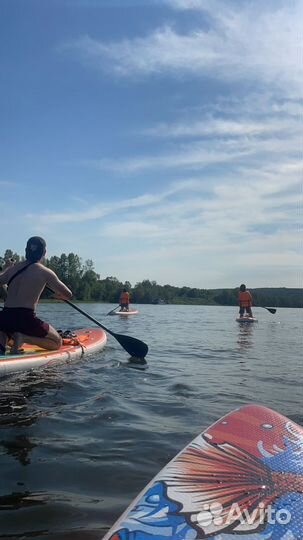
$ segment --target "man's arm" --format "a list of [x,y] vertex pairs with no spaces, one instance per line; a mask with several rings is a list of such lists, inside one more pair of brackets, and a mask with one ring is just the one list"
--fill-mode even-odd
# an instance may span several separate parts
[[72,297],[72,293],[70,289],[62,282],[52,270],[48,269],[47,276],[47,286],[52,290],[55,292],[56,298],[64,300],[70,300]]

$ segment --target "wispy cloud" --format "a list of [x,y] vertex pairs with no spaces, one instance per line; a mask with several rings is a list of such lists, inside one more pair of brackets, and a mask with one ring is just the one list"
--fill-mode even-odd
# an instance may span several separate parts
[[172,8],[200,10],[202,18],[204,12],[207,16],[207,27],[201,22],[200,28],[197,17],[193,18],[193,29],[185,33],[177,32],[174,27],[168,25],[157,29],[149,35],[110,43],[103,42],[89,36],[84,36],[78,40],[65,45],[79,52],[84,60],[101,69],[110,69],[123,76],[146,75],[157,73],[171,73],[179,77],[186,73],[196,77],[208,75],[218,79],[233,81],[238,80],[256,80],[265,85],[273,85],[290,94],[301,95],[303,65],[300,59],[299,37],[301,33],[301,23],[303,16],[303,4],[297,0],[287,4],[272,3],[269,10],[264,3],[226,2],[222,0],[215,2],[173,1],[168,3]]
[[[160,151],[155,155],[150,155],[118,159],[102,159],[86,160],[81,163],[98,169],[127,174],[132,174],[144,171],[158,169],[162,171],[166,169],[183,170],[199,170],[214,165],[219,166],[225,164],[236,167],[248,163],[253,164],[259,168],[266,163],[272,160],[284,162],[287,155],[295,160],[301,160],[298,134],[299,128],[298,124],[291,132],[290,126],[283,131],[279,129],[276,136],[271,132],[272,128],[264,125],[258,136],[243,134],[241,138],[239,133],[225,133],[226,137],[220,136],[220,131],[215,138],[215,130],[212,134],[213,138],[180,143],[172,150]],[[194,136],[198,133],[195,125],[192,132],[189,125],[180,126],[179,136]],[[174,126],[167,126],[161,130],[161,136],[169,136],[170,132],[174,130]],[[219,129],[222,129],[222,123],[218,121]],[[239,131],[241,131],[241,125],[237,124]],[[265,137],[267,131],[269,132],[269,136]],[[242,125],[243,130],[248,128]]]
[[[26,218],[30,220],[36,219],[39,223],[49,224],[72,223],[78,223],[102,219],[112,214],[114,215],[119,211],[124,211],[137,210],[141,208],[145,209],[146,207],[156,205],[170,196],[189,189],[194,189],[198,187],[197,180],[175,182],[170,186],[161,192],[154,194],[147,193],[142,195],[127,199],[121,200],[117,202],[109,201],[108,204],[98,204],[91,206],[85,210],[70,210],[67,208],[62,213],[46,211],[40,214],[36,214],[30,213],[26,214]],[[74,194],[71,199],[75,201]]]
[[169,137],[173,138],[190,137],[194,138],[199,137],[233,137],[254,136],[259,135],[263,136],[268,134],[279,135],[282,133],[294,133],[299,134],[300,130],[300,125],[295,119],[291,122],[289,118],[270,118],[259,120],[253,118],[240,119],[242,118],[232,119],[215,118],[210,116],[207,116],[198,121],[177,122],[169,124],[162,123],[150,128],[144,129],[143,134],[156,137]]
[[[164,210],[162,218],[157,216],[154,226],[148,225],[150,216],[137,215],[137,222],[124,220],[100,228],[100,237],[105,244],[122,241],[127,244],[127,254],[112,255],[108,258],[114,266],[118,263],[123,265],[124,272],[131,271],[131,267],[136,268],[135,274],[153,279],[157,276],[161,283],[171,283],[173,274],[174,283],[182,285],[187,284],[189,275],[192,284],[201,287],[235,286],[245,278],[249,283],[271,286],[288,285],[290,280],[294,284],[298,284],[299,269],[302,264],[302,256],[299,250],[298,239],[292,230],[284,230],[283,221],[278,229],[275,225],[271,233],[264,235],[255,229],[257,223],[276,223],[275,216],[266,210],[258,197],[244,199],[240,197],[237,205],[229,208],[226,216],[226,200],[222,198],[214,203],[212,208],[198,209],[192,204],[194,200],[187,200],[184,205],[168,204]],[[240,206],[248,202],[251,213],[246,208]],[[144,264],[142,264],[142,253],[144,253]]]
[[198,143],[193,145],[185,145],[172,152],[161,155],[147,156],[137,157],[118,160],[114,159],[88,160],[86,164],[101,170],[106,170],[114,172],[127,174],[156,169],[177,169],[181,167],[185,169],[200,169],[214,164],[227,163],[237,159],[244,158],[254,151],[248,145],[237,148],[230,143],[228,147],[223,148],[221,144],[217,143],[216,147],[210,147],[209,143],[206,144]]
[[[176,182],[154,195],[149,193],[136,197],[105,205],[96,205],[86,212],[70,210],[68,208],[60,214],[47,212],[39,215],[27,215],[42,223],[70,223],[96,220],[102,224],[102,234],[117,235],[125,236],[128,229],[136,230],[141,237],[163,235],[162,226],[167,236],[180,234],[180,229],[190,232],[191,239],[201,235],[201,231],[210,230],[226,234],[235,233],[243,235],[254,225],[274,224],[277,230],[284,221],[290,224],[297,223],[298,215],[289,212],[289,206],[300,202],[297,192],[291,193],[292,186],[298,187],[298,176],[299,164],[286,163],[280,170],[276,165],[259,171],[257,181],[253,169],[241,169],[237,178],[231,173],[222,172],[216,176],[216,182],[211,187],[210,178],[203,177]],[[208,194],[205,193],[205,182],[208,178]]]

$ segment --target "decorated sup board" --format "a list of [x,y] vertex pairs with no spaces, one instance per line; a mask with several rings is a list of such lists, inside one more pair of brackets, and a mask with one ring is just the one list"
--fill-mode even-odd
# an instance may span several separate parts
[[167,465],[140,494],[105,536],[103,540],[200,540],[204,539],[219,540],[244,539],[249,540],[303,540],[303,429],[292,421],[268,408],[257,405],[248,405],[238,409],[222,418],[196,438]]
[[254,317],[244,316],[242,317],[237,317],[236,320],[237,322],[242,323],[251,323],[258,322],[258,320]]
[[137,310],[130,310],[128,311],[117,311],[113,312],[113,315],[126,316],[134,315],[140,312]]
[[0,377],[7,374],[22,371],[28,371],[36,368],[45,367],[57,363],[69,362],[77,359],[89,353],[93,353],[101,350],[105,346],[107,339],[106,333],[100,328],[87,328],[73,331],[71,337],[63,337],[63,345],[58,351],[48,351],[32,345],[25,344],[23,347],[24,353],[16,355],[7,354],[5,355],[0,355]]

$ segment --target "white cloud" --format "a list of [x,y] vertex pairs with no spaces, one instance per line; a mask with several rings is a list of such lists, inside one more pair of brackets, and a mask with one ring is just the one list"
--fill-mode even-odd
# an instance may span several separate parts
[[262,121],[257,119],[250,118],[225,119],[206,116],[202,119],[197,121],[194,120],[181,123],[180,122],[168,124],[159,124],[154,127],[148,128],[143,131],[143,134],[158,137],[167,137],[176,138],[208,136],[219,137],[225,136],[232,137],[237,137],[273,134],[279,135],[282,132],[288,132],[299,134],[300,127],[295,119],[291,122],[289,118],[270,118]]
[[295,1],[282,6],[272,3],[269,8],[263,3],[234,3],[226,4],[225,0],[218,2],[176,2],[176,8],[195,8],[207,13],[208,28],[201,24],[199,29],[199,19],[193,17],[193,30],[185,34],[176,32],[172,26],[161,27],[145,37],[141,37],[108,43],[86,36],[65,46],[77,50],[85,60],[102,69],[110,69],[123,76],[146,75],[157,73],[173,73],[178,76],[190,72],[194,77],[208,74],[215,78],[232,81],[241,80],[256,80],[263,84],[273,85],[288,94],[301,95],[303,66],[300,56],[300,37],[302,30],[303,6],[301,2]]

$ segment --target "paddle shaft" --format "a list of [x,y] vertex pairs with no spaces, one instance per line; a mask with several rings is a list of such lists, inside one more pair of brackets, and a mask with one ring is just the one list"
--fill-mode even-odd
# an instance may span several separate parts
[[[97,320],[72,302],[68,300],[61,299],[66,303],[100,327],[116,339],[120,344],[131,356],[140,358],[144,358],[148,352],[148,348],[147,344],[142,341],[137,339],[130,336],[126,336],[121,334],[117,334],[107,328],[103,325]],[[55,292],[47,286],[46,289],[53,293]]]
[[70,301],[68,300],[64,300],[64,302],[71,306],[80,313],[85,316],[90,320],[103,329],[108,333],[114,337],[115,337],[115,333],[110,330],[103,325],[97,320],[86,312]]
[[108,311],[107,316],[110,315],[117,310],[120,306],[119,304],[118,306],[117,306],[109,312]]

